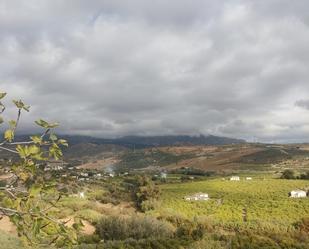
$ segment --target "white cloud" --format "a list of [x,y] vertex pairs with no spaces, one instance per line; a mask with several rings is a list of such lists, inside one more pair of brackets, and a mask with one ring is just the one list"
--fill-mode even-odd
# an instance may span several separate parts
[[291,5],[290,1],[246,1],[242,0],[210,1],[158,1],[63,1],[51,0],[22,2],[11,0],[3,0],[0,5],[0,88],[10,93],[9,98],[22,98],[32,106],[32,113],[23,118],[23,131],[30,130],[32,120],[40,117],[59,121],[62,125],[61,132],[102,136],[118,136],[130,134],[152,135],[157,134],[188,134],[209,133],[250,139],[255,136],[264,141],[305,141],[307,131],[309,88],[309,52],[308,2],[304,0]]

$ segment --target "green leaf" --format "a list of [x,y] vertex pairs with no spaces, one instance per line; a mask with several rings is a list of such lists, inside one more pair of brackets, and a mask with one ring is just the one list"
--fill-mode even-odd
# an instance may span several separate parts
[[33,196],[35,196],[39,194],[41,192],[42,188],[41,186],[37,185],[33,185],[29,190],[29,194]]
[[47,129],[54,128],[58,126],[60,124],[56,123],[49,123],[44,120],[41,119],[34,122],[37,124],[37,125]]
[[8,142],[12,142],[14,138],[14,131],[10,129],[9,129],[5,131],[4,136],[5,140],[10,141]]
[[17,145],[16,150],[19,154],[21,158],[25,158],[29,155],[28,152],[27,147],[25,146]]
[[0,92],[0,99],[2,99],[8,94],[4,92]]
[[21,100],[17,101],[18,100],[13,100],[13,102],[16,106],[18,109],[22,109],[28,112],[29,112],[30,106],[24,104]]
[[37,144],[41,144],[42,142],[42,138],[39,136],[30,136],[30,138],[33,142]]
[[15,120],[10,120],[9,123],[9,127],[10,125],[11,129],[14,129],[15,128],[17,124]]
[[58,140],[58,144],[60,144],[60,145],[68,147],[68,143],[67,140],[61,139]]
[[39,147],[35,145],[32,145],[28,147],[29,153],[29,154],[34,155],[38,154],[40,152],[40,148]]
[[50,134],[50,140],[55,141],[57,140],[57,136],[54,134]]
[[57,160],[61,158],[63,155],[61,150],[57,144],[54,143],[50,146],[49,151],[49,156],[52,157]]

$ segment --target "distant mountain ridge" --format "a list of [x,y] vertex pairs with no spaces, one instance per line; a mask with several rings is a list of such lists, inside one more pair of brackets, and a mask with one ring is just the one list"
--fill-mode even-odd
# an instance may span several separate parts
[[206,136],[202,135],[196,136],[181,135],[153,136],[127,136],[119,138],[112,139],[98,138],[85,136],[63,135],[60,137],[67,139],[70,144],[88,143],[103,144],[113,144],[133,148],[131,147],[142,148],[160,146],[190,145],[218,145],[235,144],[239,144],[246,143],[246,140],[232,138],[215,136],[211,135]]

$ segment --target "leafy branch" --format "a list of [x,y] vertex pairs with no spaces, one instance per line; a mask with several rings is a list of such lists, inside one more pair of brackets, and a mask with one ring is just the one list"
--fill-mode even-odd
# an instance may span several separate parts
[[[60,139],[53,133],[53,129],[57,127],[59,123],[50,123],[41,119],[34,122],[44,131],[39,135],[30,136],[28,141],[15,141],[15,136],[20,120],[22,113],[30,111],[30,106],[26,105],[22,100],[12,100],[17,109],[17,115],[15,120],[8,120],[8,126],[3,135],[3,139],[0,143],[0,150],[14,154],[19,158],[10,164],[10,171],[16,179],[12,186],[0,188],[3,197],[0,206],[0,212],[4,215],[9,216],[11,221],[16,225],[19,236],[29,245],[43,244],[50,245],[55,245],[59,247],[71,247],[77,240],[76,233],[79,227],[78,224],[71,229],[65,226],[66,222],[61,222],[50,214],[57,212],[57,204],[62,196],[57,189],[57,182],[46,179],[39,168],[39,166],[52,160],[59,160],[63,155],[61,149],[62,146],[69,146],[66,140]],[[5,123],[2,115],[6,109],[1,100],[8,94],[0,91],[0,126]]]

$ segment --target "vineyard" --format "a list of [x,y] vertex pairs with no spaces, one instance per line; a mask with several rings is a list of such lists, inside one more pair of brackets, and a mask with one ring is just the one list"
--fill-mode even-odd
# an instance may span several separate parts
[[[218,179],[197,182],[170,184],[162,185],[162,202],[159,208],[155,211],[157,215],[163,216],[168,214],[177,215],[191,219],[196,218],[206,218],[221,226],[230,227],[239,227],[264,228],[275,227],[280,230],[285,230],[302,218],[309,216],[309,198],[297,199],[288,198],[288,193],[294,189],[307,189],[309,186],[309,181],[261,178],[250,181],[243,180],[238,182]],[[201,192],[208,193],[211,198],[207,201],[186,201],[182,198],[187,195],[196,193]]]

